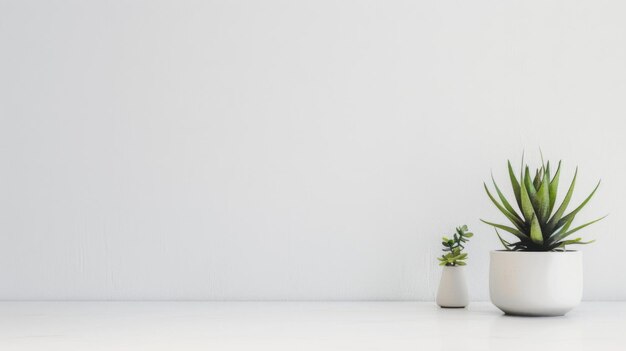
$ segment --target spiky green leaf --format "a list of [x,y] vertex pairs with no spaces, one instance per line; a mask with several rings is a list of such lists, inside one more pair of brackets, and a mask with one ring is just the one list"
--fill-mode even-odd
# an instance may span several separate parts
[[548,237],[554,238],[555,237],[558,235],[559,235],[568,231],[574,219],[574,217],[571,217],[562,227],[554,228],[554,230],[552,232],[548,233],[543,232],[548,235]]
[[539,189],[541,183],[542,177],[543,179],[542,171],[538,169],[537,171],[536,169],[536,173],[532,183],[534,188],[537,190]]
[[548,212],[549,208],[550,201],[549,196],[549,189],[550,183],[549,176],[546,171],[543,176],[543,179],[539,188],[537,195],[537,202],[538,206],[537,211],[538,219],[543,223],[547,222],[549,214]]
[[561,161],[559,161],[559,163],[557,167],[557,170],[554,176],[550,182],[549,192],[550,202],[549,207],[548,214],[551,214],[553,210],[557,195],[561,166]]
[[561,218],[567,207],[571,199],[574,189],[576,181],[578,168],[577,167],[573,178],[567,193],[561,204],[557,210],[549,221],[547,226],[551,231],[555,228],[557,223]]
[[558,221],[556,226],[558,227],[562,225],[567,222],[570,218],[574,216],[585,206],[595,193],[600,185],[601,181],[599,181],[594,189],[591,193],[577,208],[567,215],[562,218]]
[[501,191],[494,179],[492,173],[492,182],[501,201],[503,205],[508,211],[511,215],[515,216],[521,223],[522,219],[519,215],[518,215],[516,211],[511,205]]
[[607,217],[606,216],[606,215],[602,217],[589,222],[579,226],[573,229],[568,231],[567,228],[559,234],[555,236],[553,240],[550,241],[552,242],[556,242],[560,241],[570,235],[584,228],[601,220]]
[[482,222],[492,226],[506,231],[518,237],[519,239],[524,240],[530,240],[528,239],[530,238],[520,231],[514,228],[503,225],[490,222],[481,219]]
[[536,190],[531,180],[529,167],[527,165],[525,168],[523,185],[525,185],[527,191],[529,196],[532,199],[536,193]]
[[536,215],[534,217],[533,215],[531,222],[530,235],[532,242],[539,245],[543,244],[543,236],[540,225],[539,226],[539,221]]
[[494,229],[500,241],[507,251],[511,251],[510,247],[511,245],[508,241],[504,240],[499,233],[495,227]]
[[527,186],[522,185],[521,190],[521,207],[522,213],[524,217],[528,224],[531,221],[534,216],[534,210],[531,199],[527,190]]
[[566,245],[582,245],[589,244],[595,242],[595,240],[593,240],[585,242],[581,241],[583,239],[581,238],[576,238],[576,239],[561,241],[556,243],[549,248],[553,250],[560,248],[565,248]]
[[507,161],[508,165],[509,176],[511,183],[518,207],[521,209],[520,184],[517,179],[515,175],[512,167],[510,161]]
[[524,223],[514,215],[508,212],[504,207],[500,205],[494,197],[493,197],[485,183],[484,184],[484,188],[488,196],[494,204],[519,230],[524,230]]

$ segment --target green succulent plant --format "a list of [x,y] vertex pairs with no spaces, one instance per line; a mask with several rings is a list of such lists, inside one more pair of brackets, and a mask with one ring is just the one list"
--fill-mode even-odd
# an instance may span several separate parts
[[440,262],[439,266],[462,266],[466,265],[467,253],[461,252],[465,248],[463,244],[467,243],[469,238],[473,237],[473,233],[468,232],[468,226],[464,225],[456,228],[456,232],[451,239],[444,236],[442,239],[443,251],[447,253],[437,258]]
[[[500,202],[493,196],[486,184],[484,184],[485,191],[494,204],[514,226],[512,227],[481,220],[483,222],[494,227],[497,235],[506,250],[521,251],[563,251],[567,245],[582,244],[588,244],[594,241],[583,242],[581,238],[569,239],[571,235],[588,226],[601,220],[607,216],[600,218],[570,229],[575,217],[593,196],[600,185],[600,180],[591,193],[581,204],[569,213],[565,214],[574,190],[578,169],[577,168],[568,190],[560,205],[555,208],[561,170],[561,161],[559,161],[556,172],[551,177],[550,163],[543,164],[535,173],[532,179],[528,165],[524,166],[523,158],[519,182],[509,160],[508,165],[509,176],[519,211],[519,214],[502,193],[492,176],[493,184]],[[503,239],[497,229],[502,230],[514,235],[519,241],[510,242]]]

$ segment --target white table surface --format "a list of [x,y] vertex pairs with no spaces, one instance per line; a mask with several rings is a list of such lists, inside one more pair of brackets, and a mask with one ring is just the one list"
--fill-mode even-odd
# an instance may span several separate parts
[[0,351],[27,350],[272,350],[533,350],[552,350],[626,350],[626,303],[590,302],[584,303],[564,317],[537,318],[505,316],[489,303],[473,303],[466,309],[440,309],[432,303],[420,302],[0,302]]

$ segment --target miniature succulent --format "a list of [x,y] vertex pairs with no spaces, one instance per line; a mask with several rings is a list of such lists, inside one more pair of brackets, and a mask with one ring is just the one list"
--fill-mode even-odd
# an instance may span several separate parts
[[468,226],[464,225],[456,228],[456,233],[454,233],[452,238],[442,237],[443,252],[448,252],[437,258],[440,262],[440,266],[462,266],[466,265],[467,253],[462,252],[465,247],[463,244],[467,243],[469,238],[473,237],[473,233],[468,232]]

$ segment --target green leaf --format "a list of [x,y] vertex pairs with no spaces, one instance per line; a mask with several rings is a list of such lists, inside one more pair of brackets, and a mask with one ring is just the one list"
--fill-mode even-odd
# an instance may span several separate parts
[[465,262],[461,261],[457,261],[456,264],[460,266],[465,266],[466,264]]
[[550,249],[553,250],[557,248],[563,248],[567,245],[582,245],[589,244],[595,242],[595,240],[587,241],[588,242],[583,242],[581,238],[575,238],[577,239],[563,241],[559,242],[552,246],[551,247]]
[[466,233],[465,232],[464,237],[469,238],[473,237],[473,233]]
[[494,223],[489,222],[481,219],[482,222],[492,226],[506,231],[516,236],[522,240],[529,240],[529,237],[517,229],[502,225]]
[[531,239],[534,243],[539,245],[543,244],[543,236],[539,222],[537,216],[533,216],[531,222],[530,235]]
[[543,177],[542,173],[544,173],[538,169],[536,172],[535,176],[532,183],[534,188],[537,190],[539,189],[541,182],[541,180]]
[[561,162],[560,160],[555,175],[550,182],[549,191],[549,195],[550,201],[548,213],[549,215],[552,213],[556,200],[558,189],[559,180],[561,167]]
[[550,184],[549,175],[546,173],[544,173],[542,182],[538,191],[537,196],[537,201],[538,207],[537,212],[538,218],[543,224],[547,221],[549,213],[548,213],[550,201],[549,198],[549,188]]
[[508,211],[509,213],[515,217],[516,217],[521,223],[522,219],[517,213],[500,190],[492,174],[492,181],[498,195],[503,205]]
[[573,229],[568,231],[563,231],[562,234],[555,236],[554,240],[551,241],[556,242],[557,242],[574,233],[584,228],[601,220],[607,217],[606,215],[602,217],[584,224]]
[[528,167],[526,165],[524,179],[524,184],[528,193],[528,194],[531,199],[534,198],[535,194],[536,194],[536,190],[531,180],[530,175],[530,171]]
[[531,199],[528,193],[527,188],[526,186],[522,186],[521,189],[521,200],[522,208],[521,206],[522,213],[526,221],[530,222],[534,216],[534,210]]
[[573,178],[567,193],[561,204],[557,210],[549,221],[547,226],[549,230],[553,230],[556,226],[557,222],[560,220],[570,201],[573,193],[576,181],[578,168],[577,167]]
[[521,210],[520,184],[517,179],[515,175],[512,167],[510,161],[506,161],[508,162],[508,167],[509,175],[513,190],[518,206]]
[[485,183],[484,184],[484,188],[488,196],[497,208],[520,230],[524,230],[524,223],[506,210],[503,206],[500,205],[490,192]]
[[601,181],[599,181],[594,189],[591,193],[577,208],[567,215],[560,219],[556,226],[558,227],[562,225],[568,221],[570,217],[572,217],[576,215],[587,203],[592,197],[595,193],[600,185]]
[[566,223],[565,224],[561,229],[561,232],[567,232],[572,223],[573,223],[574,217],[570,217],[572,218]]
[[555,228],[553,232],[549,233],[547,233],[549,237],[553,238],[563,233],[567,232],[572,223],[574,219],[574,217],[573,217],[566,223],[565,223],[563,227]]
[[511,244],[502,238],[496,228],[494,228],[498,237],[500,241],[507,251],[511,251],[510,247],[508,247],[512,245]]

